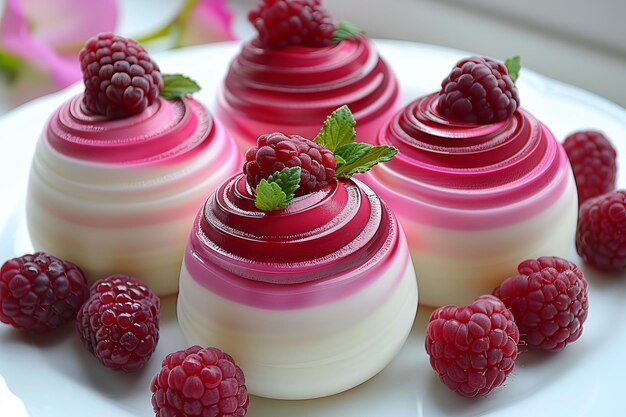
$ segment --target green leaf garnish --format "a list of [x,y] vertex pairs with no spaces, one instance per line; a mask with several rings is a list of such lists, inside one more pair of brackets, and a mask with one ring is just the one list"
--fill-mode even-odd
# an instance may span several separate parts
[[287,199],[290,201],[294,196],[295,191],[299,188],[300,179],[301,175],[301,167],[292,167],[290,168],[285,168],[280,171],[276,172],[268,177],[267,181],[271,183],[276,183],[286,195]]
[[194,80],[181,74],[162,74],[164,85],[160,93],[160,96],[168,100],[170,100],[194,93],[200,90],[201,88]]
[[366,143],[351,143],[340,146],[334,153],[336,160],[338,156],[342,160],[341,164],[337,159],[337,167],[347,164],[351,164],[355,162],[366,155],[369,150],[372,146]]
[[272,211],[285,208],[294,197],[294,193],[299,186],[301,171],[301,167],[294,167],[290,168],[286,168],[271,175],[266,179],[262,179],[255,189],[255,205],[259,210],[266,211]]
[[521,60],[520,56],[514,56],[505,60],[505,65],[508,71],[509,76],[514,83],[516,82],[519,76],[519,73],[521,69]]
[[333,43],[337,44],[343,40],[355,38],[364,32],[354,25],[346,21],[341,20],[338,24],[335,29],[333,33]]
[[[346,146],[342,152],[348,152],[352,160],[353,161],[337,167],[335,174],[335,178],[350,178],[353,174],[366,172],[376,164],[389,161],[398,153],[398,149],[394,147],[385,145],[378,146],[374,146],[362,143],[358,143],[359,147],[353,147],[353,148]],[[362,151],[367,147],[366,152],[362,154]],[[346,159],[346,154],[341,157]]]
[[326,119],[320,131],[314,140],[314,142],[326,147],[333,152],[341,146],[346,144],[353,143],[356,133],[354,128],[356,123],[352,114],[348,106],[344,105],[336,110],[329,116]]

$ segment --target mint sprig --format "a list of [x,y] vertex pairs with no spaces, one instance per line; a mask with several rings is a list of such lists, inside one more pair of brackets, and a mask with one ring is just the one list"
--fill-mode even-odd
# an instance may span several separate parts
[[353,115],[348,106],[344,105],[333,112],[325,121],[322,128],[313,141],[331,150],[335,156],[336,162],[335,178],[350,178],[353,174],[366,172],[378,163],[389,161],[399,151],[394,147],[385,145],[381,146],[375,146],[365,143],[359,143],[355,142],[356,133],[355,128],[356,123]]
[[330,114],[326,119],[318,135],[314,138],[314,142],[326,147],[333,152],[343,145],[352,143],[354,142],[356,133],[354,128],[356,123],[352,114],[348,106],[343,105]]
[[255,189],[255,206],[260,210],[267,212],[285,208],[294,197],[295,192],[299,186],[301,171],[301,167],[292,167],[290,168],[285,168],[271,175],[266,179],[262,179]]
[[364,32],[360,29],[354,25],[349,22],[341,20],[337,25],[333,33],[333,43],[337,44],[343,40],[351,39],[355,38]]
[[356,143],[344,146],[339,151],[349,153],[351,162],[346,159],[346,155],[341,156],[347,163],[342,165],[338,165],[335,174],[335,178],[348,178],[357,173],[363,173],[369,171],[375,164],[386,162],[390,160],[398,153],[398,149],[392,146],[384,145],[374,146],[364,143]]
[[514,83],[516,82],[519,76],[519,73],[521,69],[521,60],[520,56],[516,56],[505,59],[505,65],[508,71],[509,76]]
[[164,85],[159,95],[167,100],[171,100],[198,92],[201,88],[197,83],[197,82],[190,78],[181,74],[162,74],[163,81]]

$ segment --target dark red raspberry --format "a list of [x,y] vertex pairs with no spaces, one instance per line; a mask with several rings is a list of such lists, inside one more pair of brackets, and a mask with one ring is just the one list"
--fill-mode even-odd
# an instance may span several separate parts
[[295,45],[313,47],[321,47],[331,45],[333,41],[333,33],[335,29],[335,25],[329,13],[321,7],[321,0],[263,0],[256,8],[250,12],[248,18],[258,31],[258,38],[264,46],[271,48],[280,48],[290,45]]
[[588,308],[587,283],[581,270],[574,264],[564,259],[556,257],[542,257],[538,259],[530,259],[518,264],[519,275],[507,278],[493,293],[496,297],[500,298],[511,311],[520,332],[521,338],[528,346],[545,350],[558,351],[579,338],[583,330],[583,324],[587,317]]
[[147,286],[136,279],[122,274],[116,274],[96,282],[92,285],[90,297],[80,310],[77,317],[77,329],[85,347],[106,367],[127,372],[136,371],[144,366],[156,348],[159,337],[159,316],[160,300]]
[[596,131],[578,131],[566,137],[563,145],[571,163],[575,178],[578,192],[579,206],[586,200],[609,192],[615,189],[615,185],[617,169],[616,160],[616,151],[609,140],[603,133]]
[[163,86],[163,82],[158,65],[151,59],[145,49],[134,40],[110,33],[102,33],[89,39],[80,52],[80,61],[85,86],[84,97],[84,106],[93,113],[106,116],[110,119],[121,118],[140,113],[147,107],[154,102]]
[[519,332],[511,313],[501,301],[492,295],[479,296],[470,306],[460,307],[449,305],[438,308],[431,314],[427,328],[426,341],[426,351],[430,357],[430,363],[444,384],[461,396],[470,397],[482,396],[501,385],[512,370],[518,353],[517,346],[519,339]]
[[626,191],[618,190],[613,192],[588,200],[580,207],[576,237],[576,248],[579,254],[585,262],[602,270],[609,271],[622,271],[626,265]]
[[509,76],[506,66],[501,62],[490,58],[480,57],[471,57],[459,61],[442,83],[438,102],[439,110],[444,116],[470,123],[486,124],[501,121],[511,116],[520,105],[518,90]]
[[88,296],[88,287],[83,273],[77,266],[73,264],[42,252],[28,254],[6,261],[0,269],[0,321],[16,328],[39,332],[56,328],[74,319],[82,305]]
[[256,188],[260,181],[267,178],[272,174],[287,167],[301,167],[301,174],[300,187],[295,191],[296,196],[303,195],[318,190],[327,185],[334,178],[336,163],[333,153],[327,148],[314,142],[297,135],[288,136],[281,133],[272,133],[258,137],[257,146],[249,149],[246,153],[246,161],[243,169],[248,183],[252,188]]
[[205,348],[194,346],[185,350],[177,351],[166,356],[162,363],[162,367],[159,373],[153,377],[150,388],[152,393],[152,405],[157,417],[184,417],[191,416],[214,417],[245,417],[249,403],[249,398],[243,372],[235,363],[232,357],[218,349],[213,347]]

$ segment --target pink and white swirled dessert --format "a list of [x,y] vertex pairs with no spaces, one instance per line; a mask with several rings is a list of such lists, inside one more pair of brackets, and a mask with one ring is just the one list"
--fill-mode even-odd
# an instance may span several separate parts
[[[80,266],[91,281],[119,272],[137,276],[160,295],[176,292],[182,256],[189,228],[199,207],[221,182],[240,169],[242,161],[234,140],[200,103],[185,95],[169,100],[162,98],[180,93],[168,87],[169,76],[163,75],[164,83],[158,67],[135,41],[111,34],[102,34],[89,41],[81,52],[86,91],[62,104],[50,117],[37,144],[32,163],[26,204],[29,233],[34,247],[68,260]],[[194,84],[187,79],[181,83]]]
[[357,136],[371,143],[381,124],[392,116],[401,107],[398,83],[392,70],[379,55],[372,42],[357,29],[345,22],[335,24],[326,10],[321,7],[319,0],[263,0],[248,18],[258,30],[258,37],[244,43],[241,50],[231,63],[217,99],[217,114],[244,149],[254,145],[259,135],[269,132],[278,131],[288,134],[299,134],[309,138],[314,137],[326,116],[344,103],[350,107],[358,123]]
[[[218,346],[230,352],[244,371],[250,392],[261,396],[284,399],[304,399],[330,395],[352,388],[373,376],[388,364],[404,343],[413,323],[417,306],[417,286],[405,236],[393,213],[370,188],[349,177],[356,172],[363,172],[377,162],[389,160],[396,152],[394,148],[355,143],[342,145],[334,139],[311,141],[296,135],[275,133],[260,136],[257,146],[248,151],[245,173],[229,178],[208,200],[198,215],[192,228],[182,267],[178,305],[178,321],[189,343]],[[326,126],[349,117],[349,111],[343,106],[328,120]],[[366,150],[364,154],[346,159],[356,149]]]
[[474,57],[460,61],[442,84],[441,92],[421,97],[404,107],[380,131],[376,143],[397,146],[399,154],[394,160],[369,172],[364,179],[395,211],[406,232],[420,288],[420,303],[436,306],[449,304],[466,305],[478,295],[491,292],[503,278],[514,274],[519,261],[548,254],[563,257],[569,255],[576,226],[577,212],[576,186],[566,154],[549,129],[526,110],[519,108],[519,95],[504,64],[491,59]]

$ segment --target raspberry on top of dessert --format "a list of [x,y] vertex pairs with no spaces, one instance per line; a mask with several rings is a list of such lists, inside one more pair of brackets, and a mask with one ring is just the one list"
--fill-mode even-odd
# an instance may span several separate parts
[[344,21],[336,22],[323,7],[319,0],[262,0],[248,17],[259,33],[256,37],[243,43],[241,50],[232,61],[217,98],[217,113],[244,149],[254,145],[260,135],[277,130],[288,135],[297,134],[309,138],[314,136],[327,115],[342,105],[349,105],[358,123],[357,132],[361,140],[371,143],[379,126],[400,107],[399,87],[394,73],[379,55],[371,41],[357,28]]

